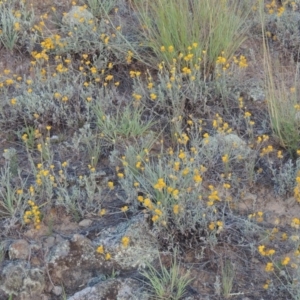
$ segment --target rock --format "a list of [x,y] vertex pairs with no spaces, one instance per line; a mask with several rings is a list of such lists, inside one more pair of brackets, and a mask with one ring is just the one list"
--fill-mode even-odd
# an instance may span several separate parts
[[151,298],[144,291],[143,293],[142,287],[139,281],[129,278],[125,279],[110,279],[99,283],[92,287],[86,288],[70,297],[69,300],[106,300],[110,299],[123,300],[130,300],[132,299],[147,300]]
[[37,240],[39,238],[48,234],[49,232],[49,227],[44,225],[42,222],[40,225],[41,227],[39,229],[33,228],[30,229],[25,232],[24,235],[26,237],[29,239],[33,240]]
[[12,243],[9,248],[9,258],[12,259],[21,259],[25,260],[28,259],[31,250],[30,247],[29,243],[25,240],[23,238]]
[[34,299],[42,299],[41,294],[44,289],[45,285],[44,271],[40,268],[29,268],[24,261],[17,261],[15,262],[11,262],[2,269],[0,273],[0,288],[5,292],[10,295],[11,294],[16,295],[25,300]]
[[[150,263],[157,258],[156,244],[157,242],[156,238],[150,234],[150,230],[148,224],[144,215],[140,215],[135,217],[128,222],[124,222],[117,225],[117,226],[102,230],[97,241],[96,239],[97,245],[103,245],[106,250],[110,253],[112,253],[112,260],[118,264],[122,270],[130,270],[141,267],[145,267],[146,262]],[[128,237],[131,241],[127,248],[123,247],[121,241],[124,236]]]
[[86,9],[82,6],[73,6],[69,12],[65,14],[63,18],[62,17],[62,22],[63,24],[72,26],[76,25],[80,25],[84,22],[86,23],[94,18],[92,14]]
[[236,135],[236,134],[231,133],[229,134],[218,134],[215,136],[209,138],[209,143],[205,146],[210,149],[212,150],[210,151],[218,151],[219,148],[226,149],[226,151],[231,153],[231,155],[241,155],[245,158],[246,157],[254,151],[251,148],[247,146],[246,142]]
[[55,241],[55,237],[51,236],[47,238],[46,238],[43,244],[44,248],[50,248],[54,245]]
[[260,101],[264,101],[265,97],[266,97],[265,92],[263,88],[257,85],[250,88],[249,89],[248,93],[251,100],[255,101],[253,102]]
[[53,135],[50,137],[50,141],[54,143],[58,143],[59,141],[59,136],[55,135]]
[[81,227],[89,227],[92,223],[93,221],[89,219],[85,219],[81,221],[81,223],[80,221],[78,225]]
[[228,134],[223,137],[223,140],[226,145],[233,148],[234,149],[244,149],[248,151],[251,149],[249,147],[248,149],[246,142],[235,134]]
[[[66,293],[77,291],[79,286],[91,286],[90,283],[91,278],[97,278],[101,276],[100,280],[94,282],[102,281],[115,272],[127,272],[135,271],[136,268],[145,266],[146,262],[152,263],[157,257],[157,251],[156,238],[151,235],[145,215],[141,215],[131,219],[104,229],[99,229],[98,237],[92,241],[86,237],[80,234],[74,234],[70,240],[64,240],[54,245],[47,256],[46,259],[50,276],[54,285],[59,285],[63,282]],[[123,247],[121,241],[124,236],[129,236],[130,242],[127,247]],[[97,253],[96,248],[103,244],[104,253]],[[109,252],[110,258],[105,257]]]
[[61,286],[54,286],[52,290],[52,293],[57,296],[60,296],[62,294],[63,290]]
[[95,273],[107,273],[108,266],[106,263],[104,258],[97,256],[96,250],[89,239],[79,234],[75,234],[71,240],[64,240],[53,247],[46,258],[46,262],[48,265],[49,272],[53,283],[59,285],[63,279],[65,289],[68,291],[77,291],[79,286],[86,285],[90,278],[92,278]]
[[63,240],[63,241],[59,243],[51,250],[48,260],[49,263],[54,263],[56,260],[65,258],[66,257],[67,257],[70,251],[70,242],[67,240]]

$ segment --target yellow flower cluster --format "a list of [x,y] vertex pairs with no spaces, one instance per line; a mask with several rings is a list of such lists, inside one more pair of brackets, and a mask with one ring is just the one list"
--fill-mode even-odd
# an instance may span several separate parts
[[280,7],[279,5],[279,8],[276,0],[272,0],[271,2],[266,4],[265,6],[267,9],[269,14],[272,14],[277,13],[278,18],[279,17],[283,14],[285,10],[285,6],[287,5],[289,1],[284,1]]
[[107,213],[106,209],[101,209],[99,212],[99,214],[101,217],[105,215]]
[[105,252],[104,247],[105,246],[101,245],[97,247],[96,252],[99,254],[104,255],[105,259],[106,260],[110,260],[111,258],[111,254],[109,252]]
[[161,203],[159,202],[155,205],[151,200],[150,198],[145,198],[142,196],[138,196],[137,199],[139,202],[143,204],[145,208],[149,209],[152,213],[153,214],[152,219],[152,220],[154,223],[156,222],[162,217],[163,213],[160,207]]
[[213,185],[209,185],[210,194],[208,195],[208,199],[209,201],[207,203],[208,206],[212,206],[213,205],[215,201],[221,201],[220,196],[219,198],[219,194],[215,187]]
[[261,255],[264,256],[271,256],[275,254],[275,250],[273,249],[267,249],[266,250],[265,245],[260,245],[259,247],[258,245],[258,250]]
[[244,107],[244,101],[243,97],[239,97],[238,100],[240,110],[241,109]]
[[180,135],[181,136],[177,138],[177,142],[180,144],[186,145],[189,140],[189,138],[187,134],[185,133],[183,133]]
[[268,272],[273,272],[274,270],[274,266],[272,262],[268,262],[266,266],[265,267],[265,271]]
[[283,258],[281,262],[282,265],[284,266],[288,265],[290,261],[290,257],[287,256]]
[[130,238],[127,236],[123,236],[121,241],[124,248],[127,248],[130,242]]
[[177,204],[173,206],[173,212],[176,216],[179,212],[180,208],[181,207]]
[[293,218],[291,223],[291,227],[298,229],[300,228],[300,219],[298,218]]
[[108,184],[108,188],[112,190],[113,188],[114,190],[114,182],[110,181],[108,181],[107,186]]
[[211,231],[216,230],[218,234],[222,229],[223,231],[223,226],[224,226],[222,221],[217,221],[215,222],[210,222],[209,226],[208,227]]
[[41,215],[41,213],[38,206],[31,200],[30,201],[29,199],[28,204],[31,208],[24,213],[24,215],[23,219],[25,223],[25,224],[29,224],[32,221],[36,229],[40,229]]
[[216,117],[213,121],[212,125],[214,129],[216,129],[218,133],[227,134],[231,133],[233,131],[231,130],[233,129],[229,128],[229,124],[227,122],[223,122],[222,116],[221,118],[219,114],[216,114],[215,117]]
[[153,185],[154,189],[161,191],[162,191],[162,189],[166,187],[166,184],[163,178],[159,178],[157,181],[157,182],[154,186]]
[[265,284],[263,286],[264,289],[268,289],[271,281],[270,280],[266,280]]
[[193,179],[195,183],[195,185],[198,185],[202,183],[203,179],[201,175],[200,176],[199,171],[198,169],[194,169],[194,174]]
[[219,55],[216,61],[216,64],[219,65],[223,66],[222,67],[222,70],[225,71],[229,68],[230,65],[227,60],[225,56],[225,54],[223,51],[220,56]]
[[248,215],[249,220],[254,219],[256,219],[257,222],[263,222],[263,215],[264,215],[262,211],[257,211],[259,212]]
[[272,145],[268,145],[268,146],[263,148],[261,151],[260,156],[263,157],[263,156],[268,154],[272,152],[274,150]]
[[[42,164],[38,164],[37,167],[39,171],[38,172],[36,176],[36,184],[39,186],[43,185],[44,181],[49,179],[53,186],[56,187],[55,179],[54,175],[51,174],[52,169],[50,167],[50,170],[42,168]],[[38,147],[40,145],[39,143]],[[39,147],[38,148],[39,150]]]
[[[49,60],[49,56],[47,55],[45,50],[40,51],[42,52],[33,51],[31,54],[33,58],[37,61],[47,61]],[[35,65],[36,62],[32,61],[34,62],[31,62],[32,65]]]
[[267,135],[261,135],[263,136],[258,136],[257,139],[257,144],[259,144],[268,140],[269,140],[269,136]]
[[296,200],[296,201],[300,203],[300,171],[298,171],[296,179],[296,186],[294,188],[294,197]]
[[222,156],[222,161],[225,165],[226,164],[229,162],[229,156],[230,155],[226,154]]
[[247,68],[248,66],[247,60],[245,56],[241,55],[240,56],[238,59],[235,55],[233,58],[234,63],[235,63],[241,68]]
[[126,59],[127,64],[130,64],[132,61],[133,56],[133,52],[129,51],[128,51]]
[[131,70],[129,73],[131,78],[135,78],[140,76],[141,74],[141,72],[139,71],[135,71]]
[[104,34],[101,34],[100,38],[104,43],[106,46],[109,42],[110,38],[111,37],[107,35],[103,33]]

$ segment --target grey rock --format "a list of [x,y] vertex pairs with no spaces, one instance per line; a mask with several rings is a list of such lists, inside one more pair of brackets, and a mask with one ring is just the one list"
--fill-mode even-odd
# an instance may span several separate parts
[[[157,241],[155,237],[151,235],[151,232],[148,226],[145,215],[140,215],[135,217],[129,221],[118,224],[117,226],[104,229],[100,232],[99,237],[96,241],[97,245],[103,245],[106,250],[113,254],[112,257],[113,261],[117,263],[122,270],[130,270],[141,267],[145,267],[146,263],[150,263],[157,258],[157,244],[156,246]],[[130,239],[130,243],[127,248],[122,246],[122,238],[125,236]]]
[[15,241],[10,245],[9,250],[9,258],[12,259],[20,259],[27,260],[30,254],[30,247],[29,243],[25,240],[24,239],[20,239],[20,240]]
[[218,148],[226,149],[226,150],[231,152],[232,153],[242,154],[244,157],[254,151],[249,147],[247,146],[246,142],[236,135],[236,134],[231,133],[229,134],[217,134],[216,136],[212,137],[209,138],[209,142],[207,146],[208,147],[216,150]]
[[54,246],[55,242],[55,237],[51,236],[47,238],[46,238],[43,244],[44,248],[52,248],[50,247]]
[[60,296],[62,294],[63,290],[64,289],[60,286],[54,286],[52,290],[52,293],[57,296]]
[[83,219],[78,225],[81,227],[89,227],[92,223],[93,221],[89,219]]
[[57,259],[61,259],[67,256],[69,256],[68,255],[70,251],[70,242],[66,240],[63,240],[63,241],[57,244],[51,251],[48,258],[48,262],[50,263],[54,263]]
[[151,298],[142,290],[140,282],[130,278],[125,279],[110,279],[104,282],[101,282],[94,286],[86,288],[78,292],[69,298],[69,300],[109,300],[107,299],[116,300],[147,300]]
[[4,267],[0,273],[0,289],[1,289],[8,294],[18,295],[23,299],[34,299],[35,296],[41,296],[43,289],[44,291],[45,283],[44,273],[43,269],[37,268],[32,268],[28,267],[24,261],[17,261],[15,262],[11,262]]

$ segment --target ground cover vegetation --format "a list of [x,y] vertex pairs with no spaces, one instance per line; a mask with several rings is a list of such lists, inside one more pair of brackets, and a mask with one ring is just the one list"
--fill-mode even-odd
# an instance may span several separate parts
[[[144,216],[150,233],[154,237],[158,263],[146,261],[136,275],[150,299],[300,299],[300,110],[299,91],[300,1],[200,0],[181,1],[175,0],[87,0],[52,2],[43,6],[39,1],[0,1],[0,233],[0,263],[3,267],[9,263],[10,243],[29,232],[53,234],[53,223],[48,216],[57,210],[63,218],[70,217],[75,224],[87,219],[94,224],[119,218],[128,223],[140,214]],[[94,243],[90,251],[106,262],[112,262],[118,255],[105,244]],[[123,234],[118,241],[121,250],[129,252],[139,238]],[[19,299],[21,292],[16,289],[4,287],[5,273],[0,278],[6,299]],[[50,299],[61,299],[78,291],[69,289],[57,296],[47,292]],[[120,270],[110,267],[105,278],[117,277]],[[46,280],[54,284],[46,267]],[[136,253],[137,260],[142,260],[146,254]]]

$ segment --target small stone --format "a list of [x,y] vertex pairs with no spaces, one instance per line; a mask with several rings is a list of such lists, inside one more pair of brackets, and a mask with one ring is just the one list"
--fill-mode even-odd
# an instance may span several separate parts
[[57,296],[60,296],[62,294],[63,290],[61,286],[54,286],[52,290],[52,293]]
[[30,259],[31,266],[38,267],[42,265],[42,260],[35,256]]
[[92,224],[92,220],[88,219],[86,219],[82,220],[80,223],[79,221],[79,226],[82,227],[87,227],[91,225]]
[[40,251],[42,249],[42,245],[39,243],[34,243],[34,242],[30,244],[30,247],[31,251]]
[[59,141],[59,137],[57,135],[53,135],[50,137],[50,141],[53,142],[58,142]]
[[9,258],[12,259],[24,259],[24,260],[28,259],[28,258],[30,254],[30,247],[29,243],[25,240],[23,238],[12,243],[9,248]]
[[49,237],[45,240],[43,244],[45,246],[43,247],[50,248],[54,245],[55,241],[55,237],[51,236]]

